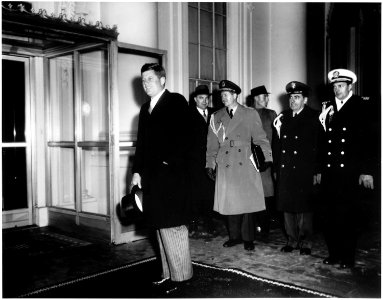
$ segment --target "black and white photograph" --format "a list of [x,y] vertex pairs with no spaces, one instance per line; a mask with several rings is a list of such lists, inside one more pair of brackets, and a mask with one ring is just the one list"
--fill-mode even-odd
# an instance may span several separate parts
[[1,298],[312,298],[381,298],[381,145],[382,37],[381,2],[332,2],[238,1],[218,2],[104,1],[2,1],[2,67],[0,187],[2,198],[2,267]]

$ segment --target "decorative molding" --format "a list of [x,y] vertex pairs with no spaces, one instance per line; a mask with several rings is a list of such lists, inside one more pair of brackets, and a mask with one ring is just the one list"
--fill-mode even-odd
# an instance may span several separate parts
[[111,28],[109,25],[105,25],[100,21],[96,21],[94,25],[91,21],[87,22],[84,17],[84,13],[80,13],[80,16],[76,18],[79,14],[75,12],[75,4],[72,2],[60,2],[57,7],[57,10],[61,9],[61,12],[57,14],[54,13],[48,14],[45,9],[39,9],[37,12],[33,7],[29,12],[22,3],[15,6],[9,4],[5,7],[2,3],[2,8],[3,20],[5,12],[12,13],[34,17],[41,17],[39,18],[57,22],[58,24],[63,23],[71,25],[78,25],[82,26],[86,28],[96,29],[112,33],[117,36],[118,34],[117,29],[117,25],[113,25]]

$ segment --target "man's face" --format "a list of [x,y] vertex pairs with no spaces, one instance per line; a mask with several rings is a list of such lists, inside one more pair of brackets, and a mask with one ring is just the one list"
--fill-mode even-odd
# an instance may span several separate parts
[[333,90],[336,97],[337,98],[340,100],[342,100],[346,98],[349,94],[352,88],[352,85],[345,82],[337,82],[333,83]]
[[223,103],[225,107],[231,107],[236,103],[237,95],[238,94],[227,91],[222,91],[221,94],[221,98]]
[[195,96],[194,99],[196,103],[196,106],[201,109],[204,110],[207,108],[208,104],[208,99],[209,101],[208,95],[202,94]]
[[301,94],[291,94],[289,98],[289,102],[290,108],[294,111],[292,112],[297,112],[304,107],[304,106],[307,102],[307,97],[303,97],[303,95]]
[[269,94],[261,94],[254,97],[255,103],[255,108],[259,109],[262,108],[266,108],[268,105],[269,100],[268,95]]
[[147,71],[143,72],[141,76],[142,78],[142,84],[145,92],[149,97],[153,97],[160,93],[164,87],[165,81],[165,77],[163,77],[159,78],[152,69]]

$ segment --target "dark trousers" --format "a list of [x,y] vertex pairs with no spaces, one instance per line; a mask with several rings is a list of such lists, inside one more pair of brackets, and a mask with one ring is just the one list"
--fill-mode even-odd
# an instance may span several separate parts
[[263,233],[268,234],[270,230],[270,225],[272,217],[273,218],[279,221],[278,218],[278,213],[275,208],[275,198],[273,197],[265,197],[265,200],[266,210],[261,211],[253,213],[254,220],[256,228],[257,227],[259,227],[261,233]]
[[285,228],[288,238],[287,245],[291,246],[294,248],[307,248],[311,249],[312,244],[313,226],[313,214],[308,212],[302,213],[294,213],[284,212],[284,220]]
[[329,254],[333,258],[341,260],[345,263],[354,263],[357,240],[356,226],[358,222],[356,204],[358,200],[358,175],[351,172],[338,173],[322,174],[322,184],[323,192],[322,196],[324,204],[324,226],[323,230]]
[[324,234],[328,249],[329,255],[335,259],[339,259],[346,263],[354,263],[355,252],[357,243],[356,224],[357,220],[355,217],[355,211],[350,207],[340,207],[335,205],[331,209],[327,211],[324,227]]
[[246,214],[232,215],[228,215],[227,218],[228,227],[229,239],[241,239],[244,241],[255,241],[256,228],[253,216],[253,213],[248,213]]

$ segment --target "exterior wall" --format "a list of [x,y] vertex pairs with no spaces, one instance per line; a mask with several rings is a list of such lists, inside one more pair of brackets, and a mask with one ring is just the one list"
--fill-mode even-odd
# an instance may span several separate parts
[[119,33],[118,41],[143,46],[154,48],[158,48],[158,19],[157,12],[159,3],[153,2],[100,2],[101,16],[101,22],[110,26],[117,25],[117,29]]

